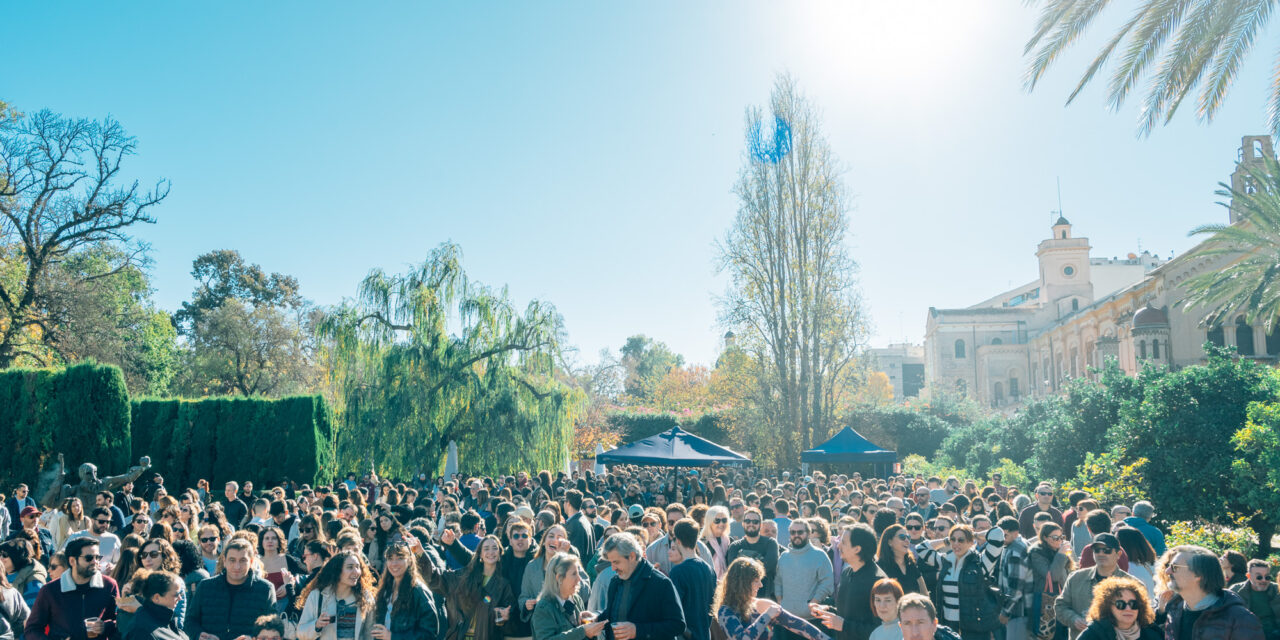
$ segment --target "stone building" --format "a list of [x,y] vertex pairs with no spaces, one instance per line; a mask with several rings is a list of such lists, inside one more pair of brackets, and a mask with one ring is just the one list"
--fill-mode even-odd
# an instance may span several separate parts
[[[1087,237],[1076,236],[1069,220],[1060,216],[1037,248],[1039,277],[1023,285],[963,309],[928,309],[924,351],[926,388],[959,390],[996,409],[1012,408],[1032,396],[1059,392],[1065,382],[1114,357],[1124,371],[1134,375],[1147,361],[1176,368],[1205,361],[1204,342],[1237,347],[1241,355],[1274,361],[1280,354],[1280,335],[1265,335],[1262,326],[1249,326],[1240,315],[1224,326],[1201,327],[1206,311],[1200,307],[1189,312],[1179,304],[1186,297],[1182,284],[1192,276],[1227,265],[1229,258],[1196,258],[1193,250],[1167,261],[1145,252],[1121,258],[1093,257]],[[1232,182],[1240,190],[1252,188],[1247,170],[1274,156],[1269,136],[1245,136]],[[1229,217],[1234,223],[1239,215],[1233,206]]]
[[873,369],[887,374],[893,389],[893,398],[900,399],[920,396],[925,386],[924,347],[906,343],[891,344],[885,348],[868,349],[868,355],[873,358]]

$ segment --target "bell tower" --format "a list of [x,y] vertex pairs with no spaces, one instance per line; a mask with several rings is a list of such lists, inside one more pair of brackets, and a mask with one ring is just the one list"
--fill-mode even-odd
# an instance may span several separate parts
[[1073,237],[1071,223],[1061,214],[1052,226],[1052,237],[1040,242],[1037,251],[1040,269],[1040,303],[1044,306],[1056,310],[1056,318],[1065,317],[1093,303],[1093,287],[1091,281],[1088,238]]
[[[1254,193],[1258,188],[1256,177],[1266,176],[1266,161],[1275,159],[1274,150],[1270,136],[1244,136],[1238,154],[1237,166],[1231,177],[1232,190],[1239,193],[1248,194]],[[1229,222],[1233,224],[1243,216],[1243,208],[1238,206],[1233,199],[1230,209],[1230,218]]]

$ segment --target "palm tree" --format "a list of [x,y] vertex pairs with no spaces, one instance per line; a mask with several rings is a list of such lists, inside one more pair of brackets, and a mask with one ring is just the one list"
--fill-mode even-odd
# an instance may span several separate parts
[[[1146,79],[1147,89],[1139,120],[1139,133],[1144,136],[1173,117],[1183,100],[1199,88],[1196,104],[1197,117],[1210,122],[1222,105],[1244,59],[1271,15],[1277,0],[1139,0],[1137,8],[1095,57],[1066,102],[1071,103],[1118,51],[1120,59],[1108,85],[1108,104],[1117,110],[1138,84]],[[1041,9],[1035,33],[1025,46],[1025,53],[1033,58],[1024,83],[1032,91],[1052,63],[1086,31],[1112,0],[1027,0],[1028,4],[1039,4]],[[1280,134],[1280,72],[1272,81],[1268,112],[1272,135]]]
[[1192,230],[1191,235],[1210,235],[1194,252],[1199,257],[1223,256],[1233,261],[1227,267],[1209,271],[1189,279],[1185,285],[1188,295],[1184,302],[1187,308],[1206,307],[1211,310],[1202,323],[1216,327],[1233,313],[1243,312],[1247,323],[1252,324],[1259,319],[1264,320],[1266,333],[1271,334],[1280,315],[1280,163],[1267,157],[1261,165],[1249,169],[1248,187],[1242,192],[1225,184],[1215,193],[1232,200],[1224,206],[1237,208],[1240,220],[1233,224],[1204,225]]

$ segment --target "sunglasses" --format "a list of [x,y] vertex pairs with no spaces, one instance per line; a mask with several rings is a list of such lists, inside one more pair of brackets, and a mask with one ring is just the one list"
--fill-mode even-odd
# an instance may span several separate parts
[[751,524],[756,525],[760,525],[762,521],[757,519],[746,519],[741,522],[745,525]]
[[728,518],[715,518],[713,522],[715,523],[713,524],[724,524],[728,522]]
[[1064,539],[1064,536],[1060,535],[1052,535],[1047,538],[1051,541],[1060,541]]
[[93,562],[100,561],[104,556],[100,554],[92,554],[90,555],[84,555],[80,556],[81,559],[88,562]]
[[923,525],[906,525],[906,529],[910,531],[918,531],[923,529]]
[[514,534],[509,537],[513,540],[527,539],[530,538],[530,535],[526,533],[522,533],[518,534]]
[[207,543],[212,542],[216,542],[220,539],[219,538],[215,536],[216,537],[201,537],[199,540],[202,542]]
[[94,521],[98,524],[105,524],[109,525],[112,521],[109,519],[98,519]]
[[1117,551],[1108,547],[1100,547],[1096,546],[1092,548],[1095,555],[1099,554],[1112,555]]
[[807,530],[803,530],[797,531],[794,530],[790,532],[791,537],[802,536],[807,536],[809,532]]
[[1141,604],[1139,600],[1132,599],[1127,601],[1123,600],[1118,600],[1113,602],[1113,606],[1117,609],[1122,611],[1127,609],[1131,609],[1137,611],[1140,609]]
[[904,533],[900,533],[895,536],[897,540],[909,541],[910,539],[908,535]]
[[645,527],[655,527],[660,526],[660,523],[655,521],[644,521],[640,524]]
[[970,541],[966,538],[960,537],[952,537],[949,539],[951,543],[955,544],[962,543],[966,543]]
[[1046,496],[1051,496],[1054,494],[1051,492],[1037,492],[1037,495]]
[[153,550],[155,551],[141,552],[138,557],[149,559],[157,559],[162,557],[163,553],[158,550]]

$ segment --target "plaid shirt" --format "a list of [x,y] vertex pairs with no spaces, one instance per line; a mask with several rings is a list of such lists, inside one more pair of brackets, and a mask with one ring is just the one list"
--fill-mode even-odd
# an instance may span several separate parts
[[1016,541],[1006,546],[1000,564],[997,578],[1003,601],[1002,614],[1011,619],[1024,617],[1033,596],[1034,585],[1031,585],[1033,574],[1028,558],[1028,546],[1025,540],[1020,537]]

